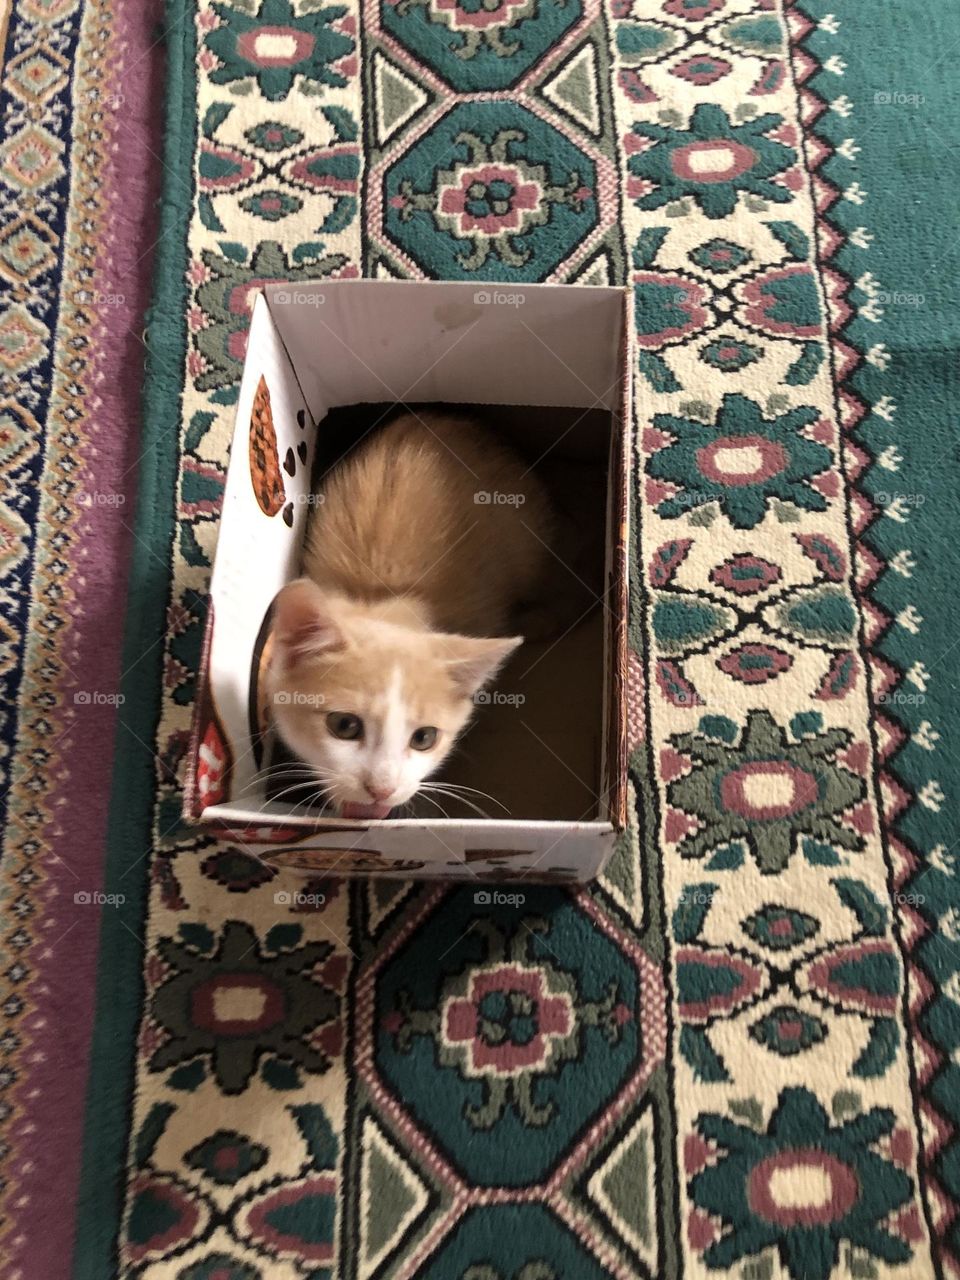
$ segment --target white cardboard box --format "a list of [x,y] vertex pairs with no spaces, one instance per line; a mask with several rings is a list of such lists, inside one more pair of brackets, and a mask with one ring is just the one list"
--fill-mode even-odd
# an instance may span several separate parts
[[[186,789],[185,816],[275,865],[315,874],[584,882],[598,874],[626,821],[625,695],[631,343],[627,292],[616,288],[526,284],[521,291],[462,283],[363,280],[270,286],[255,301],[239,398],[213,575]],[[529,453],[593,460],[605,468],[605,485],[603,602],[584,623],[517,672],[529,697],[520,712],[504,694],[513,717],[481,708],[459,776],[470,779],[470,759],[488,784],[508,797],[511,816],[345,820],[268,799],[263,777],[265,738],[260,676],[269,646],[271,604],[281,587],[297,575],[309,510],[314,458],[325,415],[338,406],[393,403],[503,406],[504,436],[524,436]]]

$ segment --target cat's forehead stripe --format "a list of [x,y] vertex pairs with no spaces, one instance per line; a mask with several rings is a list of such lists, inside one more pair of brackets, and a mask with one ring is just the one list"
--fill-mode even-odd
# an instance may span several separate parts
[[381,734],[382,745],[388,752],[397,749],[398,739],[403,728],[404,712],[402,690],[403,686],[400,664],[393,664],[387,683],[385,693]]

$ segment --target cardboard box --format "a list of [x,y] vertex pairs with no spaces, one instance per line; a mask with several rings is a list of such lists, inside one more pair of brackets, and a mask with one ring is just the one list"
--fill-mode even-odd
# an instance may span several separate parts
[[[278,866],[314,874],[585,882],[600,871],[627,819],[625,710],[630,361],[629,293],[618,288],[524,285],[522,291],[463,283],[364,280],[269,286],[256,298],[248,341],[212,582],[185,801],[186,817]],[[296,577],[315,485],[315,466],[341,406],[366,406],[372,425],[384,405],[470,405],[538,466],[564,465],[568,474],[602,476],[601,493],[577,501],[583,519],[596,520],[604,548],[599,605],[560,640],[518,650],[440,776],[454,776],[495,798],[481,816],[462,806],[448,816],[347,820],[270,797],[264,774],[270,755],[269,709],[263,706],[262,671],[269,658],[271,604],[282,585]]]

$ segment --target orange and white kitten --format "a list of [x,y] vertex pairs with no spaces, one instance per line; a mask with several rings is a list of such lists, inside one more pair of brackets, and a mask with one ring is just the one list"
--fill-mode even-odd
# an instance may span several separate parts
[[525,609],[535,619],[554,530],[549,500],[540,481],[517,457],[472,419],[438,411],[405,414],[355,448],[327,475],[306,537],[302,576],[277,596],[268,689],[277,729],[289,747],[314,770],[328,802],[345,818],[383,818],[414,795],[425,778],[439,767],[473,713],[473,697],[524,639],[505,635]]

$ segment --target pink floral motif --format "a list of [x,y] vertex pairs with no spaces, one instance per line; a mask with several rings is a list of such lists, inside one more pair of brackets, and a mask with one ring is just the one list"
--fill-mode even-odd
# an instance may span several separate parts
[[768,588],[781,580],[783,573],[780,566],[751,553],[737,553],[728,560],[714,567],[710,574],[710,581],[740,596],[755,594]]
[[476,972],[471,976],[468,996],[450,999],[444,1008],[443,1033],[447,1042],[466,1044],[468,1069],[473,1074],[514,1073],[547,1063],[550,1041],[569,1036],[574,1026],[574,1013],[569,996],[549,995],[541,970],[515,964],[504,964],[493,969]]
[[488,8],[486,4],[466,3],[461,0],[434,0],[434,6],[439,12],[449,14],[452,26],[456,28],[465,27],[480,30],[493,26],[506,26],[511,24],[515,16],[510,10],[526,8],[530,0],[497,0]]
[[503,165],[488,164],[480,167],[461,170],[457,176],[459,185],[446,187],[440,194],[439,208],[442,213],[456,216],[459,226],[459,233],[464,236],[477,231],[490,235],[521,229],[523,212],[536,210],[540,202],[541,190],[535,182],[525,182],[523,174],[517,168]]
[[240,33],[237,39],[237,51],[239,56],[254,66],[269,67],[287,67],[298,66],[312,56],[316,43],[316,37],[310,32],[286,25],[265,26]]
[[730,74],[734,67],[728,60],[709,54],[699,54],[683,60],[671,69],[671,74],[692,84],[699,86],[710,85]]
[[735,648],[717,661],[718,668],[743,684],[762,684],[775,679],[793,665],[793,658],[787,653],[767,644],[757,643],[747,643]]

